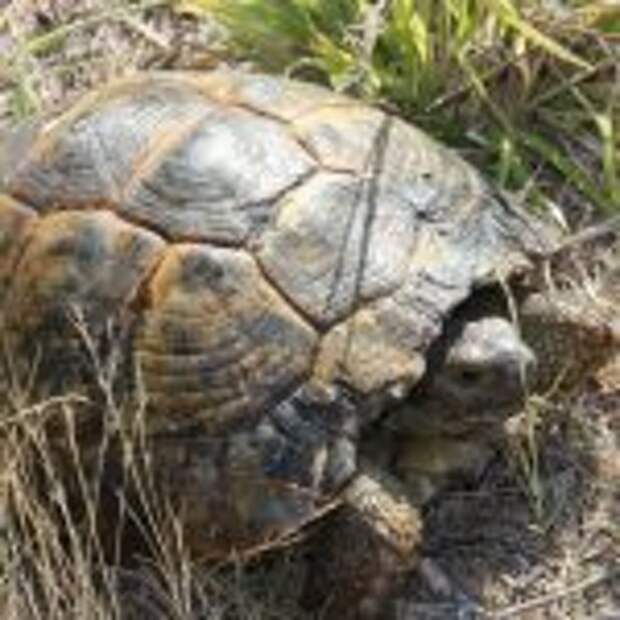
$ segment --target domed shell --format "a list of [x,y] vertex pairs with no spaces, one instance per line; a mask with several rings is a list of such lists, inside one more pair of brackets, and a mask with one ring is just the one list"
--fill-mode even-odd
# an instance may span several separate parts
[[[150,73],[119,81],[90,94],[57,119],[15,136],[5,149],[5,158],[0,197],[0,308],[6,332],[21,355],[37,356],[40,372],[54,389],[84,370],[84,339],[99,344],[116,333],[141,380],[148,401],[150,430],[154,433],[181,433],[190,429],[224,440],[223,456],[210,456],[200,468],[219,472],[217,463],[246,463],[245,482],[288,480],[304,491],[282,493],[267,505],[261,489],[252,505],[247,492],[221,491],[242,523],[291,524],[309,517],[328,479],[336,487],[352,467],[338,468],[331,455],[342,436],[354,462],[355,426],[366,422],[385,401],[405,394],[424,374],[426,352],[451,310],[481,283],[528,263],[530,255],[546,248],[530,219],[499,197],[467,163],[411,125],[381,111],[327,90],[281,78],[218,70],[211,73]],[[282,458],[274,465],[274,432],[303,444],[302,456]],[[213,480],[192,474],[183,488],[212,488]],[[342,393],[347,394],[348,415],[332,415]],[[220,489],[224,474],[212,475]]]

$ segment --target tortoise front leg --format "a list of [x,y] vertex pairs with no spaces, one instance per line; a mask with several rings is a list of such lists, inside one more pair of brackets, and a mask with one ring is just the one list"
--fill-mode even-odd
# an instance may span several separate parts
[[310,554],[309,573],[304,596],[304,605],[319,611],[321,618],[362,619],[379,617],[387,606],[387,599],[401,586],[405,573],[415,565],[417,547],[421,537],[421,520],[418,511],[409,501],[399,483],[385,472],[365,463],[359,472],[341,493],[342,505],[336,514],[320,528],[313,539]]

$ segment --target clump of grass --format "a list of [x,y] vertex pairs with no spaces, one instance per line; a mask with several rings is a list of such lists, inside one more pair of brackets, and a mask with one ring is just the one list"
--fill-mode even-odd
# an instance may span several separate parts
[[[181,526],[169,503],[154,490],[157,473],[148,462],[145,434],[144,408],[127,403],[131,410],[121,408],[110,391],[103,397],[103,411],[78,394],[38,399],[6,385],[0,392],[0,446],[2,458],[2,476],[0,486],[0,617],[12,620],[93,618],[101,620],[150,618],[156,620],[200,618],[206,620],[237,620],[305,618],[297,604],[303,579],[304,563],[293,554],[281,553],[281,562],[254,567],[228,562],[219,566],[203,564],[191,555],[184,544]],[[111,378],[103,372],[105,364],[96,364],[99,388],[111,390]],[[90,441],[89,416],[97,415],[95,442]],[[136,421],[129,429],[123,421],[128,419]]]
[[145,394],[137,376],[130,396],[119,385],[126,370],[121,363],[121,343],[113,339],[103,356],[81,310],[75,306],[67,317],[75,337],[76,354],[91,380],[85,384],[66,373],[66,390],[50,395],[36,356],[31,360],[13,351],[10,338],[0,326],[0,618],[66,620],[72,618],[169,620],[174,619],[234,620],[304,618],[298,602],[306,568],[301,556],[281,551],[282,562],[253,566],[231,557],[218,564],[200,562],[185,544],[186,529],[172,501],[159,483],[162,464],[152,454]]
[[476,3],[465,0],[287,0],[272,3],[259,0],[185,0],[184,5],[192,5],[215,15],[229,31],[229,51],[269,71],[286,73],[314,79],[389,107],[422,126],[441,139],[464,150],[505,188],[523,191],[538,202],[579,203],[603,213],[620,208],[620,103],[617,38],[620,34],[620,9],[593,2],[565,2],[565,9],[546,9],[541,1],[491,0]]

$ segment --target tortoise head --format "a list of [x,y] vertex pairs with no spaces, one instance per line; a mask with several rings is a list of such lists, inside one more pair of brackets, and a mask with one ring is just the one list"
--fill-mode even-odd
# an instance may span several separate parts
[[433,351],[429,374],[419,391],[427,398],[438,399],[446,409],[458,409],[473,415],[478,410],[509,406],[521,400],[528,377],[534,375],[537,368],[537,358],[531,347],[522,338],[517,327],[508,319],[502,316],[490,315],[466,321],[462,320],[452,323]]
[[508,311],[511,305],[499,287],[476,294],[457,310],[430,351],[427,374],[396,418],[397,428],[403,423],[413,431],[422,432],[458,434],[482,428],[499,427],[498,423],[520,410],[529,394],[550,394],[571,392],[608,362],[620,350],[620,319],[616,306],[617,290],[604,286],[595,295],[580,287],[540,292],[515,291],[514,312]]

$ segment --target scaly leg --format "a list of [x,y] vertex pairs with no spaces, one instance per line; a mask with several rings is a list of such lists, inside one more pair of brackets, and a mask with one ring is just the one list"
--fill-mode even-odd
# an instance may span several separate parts
[[411,505],[400,484],[385,472],[364,464],[358,474],[342,493],[343,504],[338,512],[319,529],[313,542],[310,561],[310,570],[303,603],[318,611],[321,618],[332,619],[366,619],[380,617],[386,607],[389,596],[397,591],[407,571],[415,565],[416,549],[421,537],[421,521],[417,509]]

